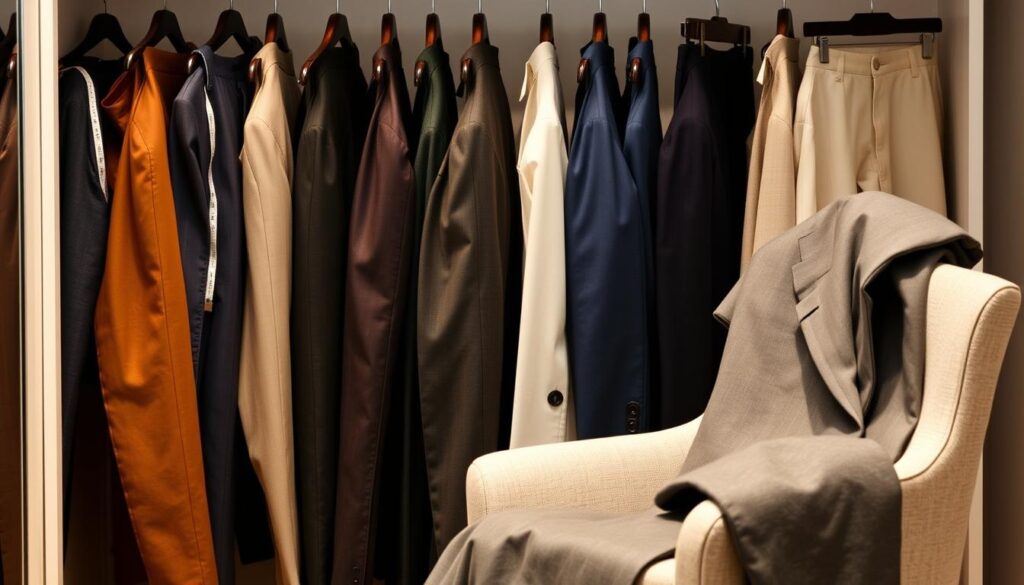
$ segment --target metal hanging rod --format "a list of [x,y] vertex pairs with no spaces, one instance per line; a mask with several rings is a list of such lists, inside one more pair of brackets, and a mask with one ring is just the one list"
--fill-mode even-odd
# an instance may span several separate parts
[[715,0],[715,15],[716,17],[720,17],[720,2],[719,0]]

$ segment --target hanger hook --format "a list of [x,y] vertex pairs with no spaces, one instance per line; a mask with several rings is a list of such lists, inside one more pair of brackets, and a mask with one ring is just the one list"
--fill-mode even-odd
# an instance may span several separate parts
[[603,0],[599,0],[599,12],[603,12]]
[[646,14],[647,12],[647,1],[645,0],[643,0],[642,5],[642,13]]
[[389,14],[392,13],[392,1],[390,0],[388,0],[388,12]]
[[869,2],[870,6],[870,12],[873,13],[875,12],[874,0],[870,0]]
[[545,5],[545,14],[550,14],[550,0],[546,0]]
[[720,2],[719,0],[715,0],[715,14],[716,18],[721,16],[720,15]]
[[104,3],[104,12],[105,14],[108,13],[108,4],[107,0],[104,0],[103,5]]
[[278,0],[274,0],[274,13],[278,13]]
[[482,6],[482,0],[478,0],[478,13],[483,13]]
[[436,13],[436,4],[435,0],[431,0],[431,13]]

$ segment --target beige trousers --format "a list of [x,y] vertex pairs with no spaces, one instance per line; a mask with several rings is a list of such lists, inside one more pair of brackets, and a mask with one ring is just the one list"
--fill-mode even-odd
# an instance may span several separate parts
[[803,221],[841,196],[866,191],[889,192],[946,215],[946,204],[942,155],[942,101],[937,58],[923,59],[920,46],[831,47],[829,63],[819,63],[818,47],[812,47],[798,96],[794,133],[797,168],[797,222]]

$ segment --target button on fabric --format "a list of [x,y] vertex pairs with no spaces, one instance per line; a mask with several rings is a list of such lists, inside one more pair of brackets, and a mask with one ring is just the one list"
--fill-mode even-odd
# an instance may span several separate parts
[[640,413],[640,404],[636,402],[628,402],[626,411],[629,418],[637,418]]
[[547,400],[550,405],[555,407],[559,406],[563,403],[564,399],[563,394],[557,390],[552,390],[548,395]]

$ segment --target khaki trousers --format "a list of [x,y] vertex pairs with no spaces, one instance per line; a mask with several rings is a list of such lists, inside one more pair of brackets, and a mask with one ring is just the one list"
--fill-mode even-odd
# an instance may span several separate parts
[[946,215],[946,204],[942,158],[942,101],[937,58],[923,59],[920,46],[831,47],[829,63],[819,63],[818,47],[812,47],[798,96],[794,132],[797,167],[797,222],[802,221],[840,197],[858,192],[878,190],[894,194]]

